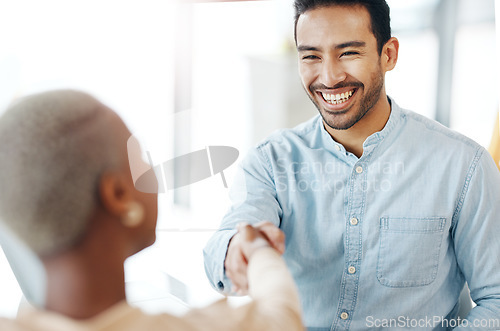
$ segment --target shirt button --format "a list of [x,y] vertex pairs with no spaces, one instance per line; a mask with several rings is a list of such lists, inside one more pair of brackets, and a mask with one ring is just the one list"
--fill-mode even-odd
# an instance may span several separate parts
[[350,224],[354,226],[358,224],[358,219],[354,217],[352,219],[351,217]]
[[340,318],[344,320],[348,319],[349,316],[347,312],[342,312],[340,316]]
[[223,281],[219,281],[217,284],[217,285],[220,291],[221,289],[221,291],[224,290],[224,284],[221,282]]
[[356,167],[356,171],[359,175],[360,174],[363,172],[363,168],[361,166],[357,166],[359,167]]
[[354,274],[356,272],[356,268],[354,266],[350,266],[348,269],[349,274]]

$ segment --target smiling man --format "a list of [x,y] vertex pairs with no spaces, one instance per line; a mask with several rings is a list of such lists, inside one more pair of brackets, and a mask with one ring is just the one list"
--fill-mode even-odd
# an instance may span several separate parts
[[303,85],[309,97],[318,109],[325,124],[326,130],[339,142],[349,144],[346,147],[359,157],[362,153],[362,144],[369,135],[382,129],[389,117],[390,107],[385,91],[384,82],[384,74],[396,65],[399,44],[396,38],[390,38],[390,29],[383,29],[380,33],[383,43],[379,43],[371,29],[370,14],[364,6],[333,6],[316,8],[306,11],[297,18],[295,30],[297,47],[299,54],[299,67]]
[[467,280],[471,291],[471,296],[477,305],[467,316],[464,326],[500,329],[500,240],[500,175],[487,151],[473,141],[409,110],[402,109],[385,92],[385,73],[396,67],[399,41],[391,36],[389,8],[384,0],[296,0],[295,40],[299,56],[300,75],[304,89],[319,111],[319,115],[293,129],[278,131],[250,151],[242,163],[231,192],[233,204],[205,249],[205,266],[209,279],[219,291],[246,293],[246,262],[242,257],[240,239],[234,228],[240,220],[255,224],[284,256],[298,286],[305,316],[305,324],[311,330],[356,330],[381,327],[443,329],[457,325],[460,292]]

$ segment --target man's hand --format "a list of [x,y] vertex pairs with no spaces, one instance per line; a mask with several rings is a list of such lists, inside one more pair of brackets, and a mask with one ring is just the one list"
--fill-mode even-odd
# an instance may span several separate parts
[[248,289],[247,268],[248,262],[255,251],[263,247],[273,247],[283,255],[285,248],[285,235],[280,229],[270,222],[265,221],[257,224],[253,227],[246,224],[242,224],[238,226],[238,232],[231,239],[229,243],[225,261],[225,266],[226,274],[231,280],[233,284],[232,292],[233,291],[243,295],[248,293]]

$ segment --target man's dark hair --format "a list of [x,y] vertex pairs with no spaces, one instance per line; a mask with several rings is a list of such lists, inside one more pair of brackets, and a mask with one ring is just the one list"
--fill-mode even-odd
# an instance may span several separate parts
[[297,42],[296,35],[297,22],[300,16],[307,11],[321,7],[338,6],[349,6],[360,5],[366,8],[370,14],[371,22],[371,29],[377,41],[378,51],[380,55],[383,47],[391,37],[390,16],[390,10],[388,5],[385,0],[294,0],[295,16],[294,24],[295,38]]

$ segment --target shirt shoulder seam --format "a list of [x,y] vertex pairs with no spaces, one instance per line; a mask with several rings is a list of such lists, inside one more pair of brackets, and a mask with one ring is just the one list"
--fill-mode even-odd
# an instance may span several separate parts
[[470,147],[473,149],[476,149],[481,146],[476,142],[468,137],[445,126],[438,122],[430,119],[424,116],[412,111],[408,110],[402,110],[402,112],[407,118],[419,123],[425,127],[426,129],[438,134],[442,135],[457,142],[457,143],[461,143]]
[[292,129],[283,129],[279,130],[272,135],[264,141],[257,145],[256,149],[262,156],[265,159],[266,165],[274,181],[274,173],[272,169],[271,162],[268,155],[263,149],[273,143],[279,143],[279,141],[273,137],[277,135],[281,135],[283,140],[287,138],[283,138],[284,133],[290,132],[294,133],[302,138],[309,133],[317,128],[318,124],[318,120],[316,116],[312,124],[303,128],[298,129],[297,127]]
[[462,208],[463,204],[469,188],[470,182],[477,168],[479,161],[484,154],[485,149],[480,146],[476,149],[476,153],[469,167],[462,190],[455,209],[452,219],[451,227],[454,228]]
[[319,118],[315,117],[310,120],[311,124],[304,127],[300,127],[305,123],[299,125],[294,128],[283,129],[279,129],[273,133],[272,133],[263,141],[258,144],[257,147],[258,148],[274,143],[279,143],[279,141],[276,137],[278,136],[283,138],[286,134],[290,133],[302,138],[318,127],[318,119]]
[[263,148],[269,144],[269,141],[267,141],[256,147],[258,148],[256,148],[260,155],[264,158],[265,164],[266,167],[269,172],[271,178],[274,184],[274,172],[273,172],[270,160],[267,154],[263,150]]

